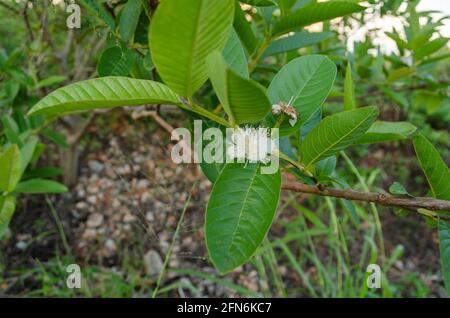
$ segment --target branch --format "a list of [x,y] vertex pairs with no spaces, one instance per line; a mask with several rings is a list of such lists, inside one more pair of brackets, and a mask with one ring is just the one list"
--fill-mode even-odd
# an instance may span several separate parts
[[282,189],[301,193],[307,193],[322,196],[326,196],[350,200],[376,203],[385,206],[399,207],[416,210],[419,209],[424,209],[432,211],[450,211],[450,201],[441,200],[432,198],[422,197],[396,197],[388,194],[368,192],[362,192],[348,189],[346,190],[331,188],[322,188],[317,186],[313,186],[300,183],[285,183],[282,187]]
[[19,10],[15,8],[10,5],[0,1],[0,6],[1,6],[7,9],[8,10],[12,11],[15,14],[21,15],[19,14],[21,14]]
[[29,20],[28,11],[28,7],[29,1],[26,1],[22,11],[22,14],[26,28],[28,37],[29,37],[29,41],[30,43],[34,41],[34,36],[31,25]]

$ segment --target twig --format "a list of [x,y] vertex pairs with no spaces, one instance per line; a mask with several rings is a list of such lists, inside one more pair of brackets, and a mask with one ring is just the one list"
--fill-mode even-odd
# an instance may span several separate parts
[[20,11],[13,7],[8,4],[5,3],[0,1],[0,6],[1,6],[7,9],[8,10],[12,11],[14,13],[19,15],[21,14]]
[[[350,200],[376,203],[385,206],[390,206],[399,207],[416,210],[417,209],[424,209],[432,211],[450,211],[450,201],[441,200],[432,198],[422,197],[416,197],[412,198],[406,197],[398,197],[383,193],[363,192],[346,189],[346,190],[308,185],[300,183],[286,183],[281,187],[285,190],[322,196],[326,196]],[[447,217],[439,214],[439,217],[447,218]]]
[[24,20],[26,28],[30,43],[34,41],[34,36],[29,19],[28,14],[28,9],[29,1],[26,1],[23,9],[22,13]]
[[171,133],[176,129],[172,126],[161,117],[157,114],[157,111],[151,111],[145,110],[143,111],[133,112],[131,117],[135,120],[146,117],[152,117],[154,121],[171,135],[172,140],[177,141],[179,142],[183,149],[184,149],[189,152],[187,155],[189,158],[193,159],[193,162],[198,162],[197,154],[195,151],[190,153],[191,148],[189,144],[187,144],[187,141],[183,139],[181,140],[176,136]]
[[74,135],[68,137],[68,141],[71,146],[77,145],[83,136],[89,128],[91,125],[97,114],[98,113],[92,112],[94,113],[90,113],[88,117],[83,124]]

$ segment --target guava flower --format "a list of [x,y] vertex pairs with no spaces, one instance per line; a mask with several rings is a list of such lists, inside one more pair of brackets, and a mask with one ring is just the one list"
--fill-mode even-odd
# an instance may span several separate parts
[[286,115],[289,119],[289,122],[291,126],[295,126],[298,120],[298,114],[296,109],[291,105],[281,101],[279,103],[272,105],[272,113],[274,116],[278,116],[282,114]]
[[276,104],[272,105],[272,114],[276,116],[281,114],[282,110],[282,108],[279,104]]
[[274,145],[270,137],[268,128],[253,128],[248,126],[243,128],[239,127],[235,128],[232,133],[229,140],[227,142],[227,157],[232,160],[237,159],[238,162],[249,162],[256,163],[258,162],[266,164],[271,160],[271,155]]

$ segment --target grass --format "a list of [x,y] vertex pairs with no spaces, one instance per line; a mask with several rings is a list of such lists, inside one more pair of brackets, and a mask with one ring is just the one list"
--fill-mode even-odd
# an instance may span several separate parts
[[[306,196],[285,192],[279,206],[278,217],[269,235],[252,261],[244,267],[243,276],[251,270],[256,270],[260,290],[253,290],[239,283],[239,274],[231,274],[223,277],[201,268],[171,268],[169,264],[175,242],[183,235],[181,228],[192,197],[187,199],[173,235],[171,244],[164,260],[163,270],[156,281],[148,278],[143,272],[142,260],[137,259],[145,253],[142,236],[152,240],[154,235],[144,231],[122,246],[119,265],[114,268],[102,266],[102,261],[87,256],[82,267],[82,288],[78,290],[65,287],[66,266],[74,262],[71,249],[57,212],[47,199],[54,222],[55,229],[52,235],[58,234],[63,250],[56,250],[53,258],[46,260],[33,259],[33,265],[8,271],[7,276],[5,266],[0,266],[0,289],[7,277],[11,292],[17,289],[19,296],[40,297],[134,297],[166,297],[171,296],[204,297],[208,295],[199,283],[208,281],[227,290],[231,294],[246,297],[428,297],[432,291],[423,279],[423,275],[410,269],[394,280],[388,279],[395,264],[404,257],[404,246],[398,245],[385,249],[385,239],[381,227],[381,219],[390,212],[369,205],[353,203],[347,206],[337,199]],[[371,170],[357,170],[352,162],[343,154],[345,166],[363,189],[370,189],[377,181],[378,173]],[[382,289],[367,289],[366,281],[369,274],[365,271],[368,264],[379,264],[382,269]],[[32,239],[33,243],[45,238],[52,234],[45,233]],[[3,264],[5,255],[0,254]],[[198,260],[208,265],[207,260]]]

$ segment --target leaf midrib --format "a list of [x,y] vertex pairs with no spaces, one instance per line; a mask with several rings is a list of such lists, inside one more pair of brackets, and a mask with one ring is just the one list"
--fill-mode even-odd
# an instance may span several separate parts
[[244,198],[240,212],[238,217],[238,221],[236,225],[235,229],[232,235],[232,239],[228,248],[227,252],[230,253],[235,240],[236,234],[242,219],[242,215],[251,189],[256,177],[258,171],[259,165],[256,166],[256,167],[250,183]]
[[197,14],[196,18],[196,22],[194,26],[193,40],[191,45],[191,49],[189,53],[189,63],[186,76],[186,80],[187,84],[186,88],[187,98],[191,98],[193,94],[192,91],[193,91],[192,87],[193,79],[192,81],[193,65],[193,61],[194,51],[196,50],[197,46],[196,47],[197,42],[198,32],[200,22],[200,18],[202,15],[203,6],[205,2],[201,0],[200,7]]
[[355,126],[346,134],[345,134],[330,146],[320,153],[307,163],[304,164],[308,167],[312,164],[316,162],[320,157],[330,149],[331,149],[337,144],[342,141],[342,140],[348,136],[358,128],[372,115],[373,111],[373,109],[359,124]]

